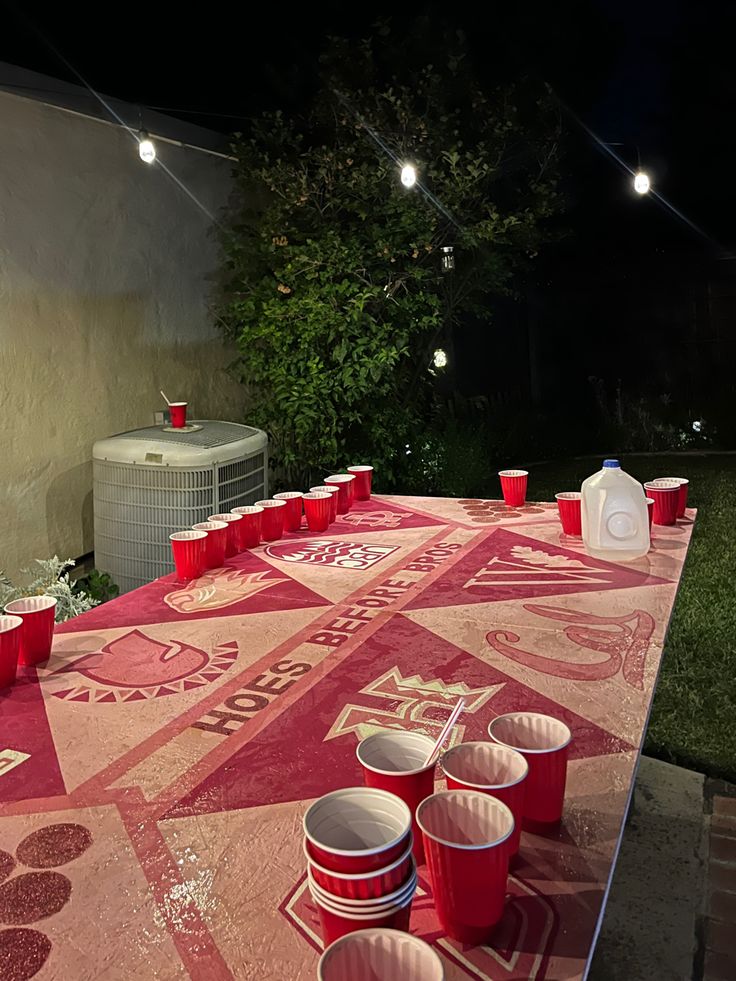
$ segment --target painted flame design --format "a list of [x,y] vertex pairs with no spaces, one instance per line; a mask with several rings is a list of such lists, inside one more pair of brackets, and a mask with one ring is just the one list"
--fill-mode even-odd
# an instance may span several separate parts
[[248,573],[226,567],[211,571],[183,588],[168,593],[164,598],[167,605],[179,613],[191,613],[218,609],[232,605],[275,585],[287,581],[285,578],[267,578],[268,572]]

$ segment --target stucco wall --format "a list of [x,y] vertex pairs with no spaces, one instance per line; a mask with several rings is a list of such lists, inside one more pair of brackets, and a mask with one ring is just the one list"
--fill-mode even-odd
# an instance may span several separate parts
[[[153,423],[153,411],[161,408],[160,387],[173,399],[188,399],[199,417],[241,419],[241,395],[223,369],[232,355],[212,327],[207,310],[209,280],[218,257],[209,219],[160,167],[141,164],[129,133],[12,95],[0,93],[0,552],[0,567],[13,576],[36,557],[81,555],[93,549],[91,445],[98,437]],[[229,163],[196,151],[160,144],[159,157],[210,213],[217,213],[228,194]]]

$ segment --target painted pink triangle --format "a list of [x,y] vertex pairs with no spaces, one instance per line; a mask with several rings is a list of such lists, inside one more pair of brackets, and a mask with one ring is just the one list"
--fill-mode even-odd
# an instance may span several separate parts
[[206,672],[202,671],[204,672],[200,672],[200,676],[207,681],[211,681],[215,680],[221,676],[219,672],[212,673],[214,672]]
[[165,687],[160,687],[157,691],[157,695],[176,694],[176,691],[177,690]]
[[407,610],[458,606],[550,596],[554,596],[665,584],[669,581],[630,566],[601,561],[585,554],[527,537],[506,529],[496,529],[441,576],[422,591],[406,606]]
[[189,690],[202,687],[202,682],[195,682],[187,680],[184,680],[183,685],[184,690]]
[[83,701],[90,702],[90,691],[85,691],[77,695],[71,697],[70,700],[79,701]]
[[238,647],[238,643],[235,641],[232,642],[224,643],[218,645],[218,649],[227,648],[234,648],[237,653]]
[[113,692],[109,692],[96,698],[96,702],[113,702],[117,701],[115,694]]
[[123,701],[127,702],[135,700],[139,700],[146,699],[144,693],[140,691],[133,691],[132,693],[124,698]]
[[[463,714],[464,740],[488,740],[487,724],[495,716],[523,708],[560,718],[573,730],[570,757],[578,759],[631,751],[633,746],[470,653],[397,614],[310,689],[309,696],[294,703],[172,808],[165,817],[176,817],[312,798],[347,785],[363,783],[355,752],[362,727],[389,722],[403,728],[422,728],[434,718],[445,720],[448,706],[456,702],[456,693],[437,694],[437,681],[445,685],[467,684],[470,709]],[[319,757],[320,767],[303,767],[304,758]],[[257,765],[264,757],[269,760],[268,768]],[[276,769],[280,780],[272,779]],[[471,709],[475,698],[479,707]],[[412,716],[412,705],[419,715]]]

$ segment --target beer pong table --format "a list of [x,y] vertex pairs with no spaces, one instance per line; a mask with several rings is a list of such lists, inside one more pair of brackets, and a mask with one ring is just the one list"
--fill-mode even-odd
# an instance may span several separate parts
[[443,936],[434,915],[430,882],[422,866],[410,927],[438,950],[449,979],[571,979],[585,976],[605,905],[662,656],[663,644],[689,542],[695,511],[673,527],[655,528],[652,552],[634,564],[616,565],[587,557],[578,540],[563,537],[553,504],[530,504],[513,511],[494,501],[378,497],[357,504],[320,536],[301,531],[227,561],[226,566],[184,585],[169,575],[58,627],[50,662],[23,675],[0,703],[0,978],[19,979],[313,979],[321,947],[318,920],[306,884],[300,820],[311,801],[329,791],[362,782],[354,751],[361,738],[389,726],[436,734],[460,694],[468,701],[454,740],[485,739],[489,720],[513,709],[528,709],[560,717],[573,731],[564,820],[552,835],[522,835],[521,860],[509,876],[507,909],[489,947],[465,948]]

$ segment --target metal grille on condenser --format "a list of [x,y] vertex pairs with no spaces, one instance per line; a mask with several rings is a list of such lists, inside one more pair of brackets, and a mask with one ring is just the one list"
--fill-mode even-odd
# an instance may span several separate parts
[[258,453],[247,459],[223,465],[218,468],[217,481],[220,511],[227,511],[234,507],[238,507],[252,504],[265,496],[265,475],[266,453]]
[[225,422],[214,421],[198,423],[203,429],[189,433],[180,433],[165,431],[156,426],[143,428],[120,434],[114,438],[121,439],[156,440],[156,441],[206,448],[212,448],[226,445],[239,441],[257,434],[258,430],[251,427]]

